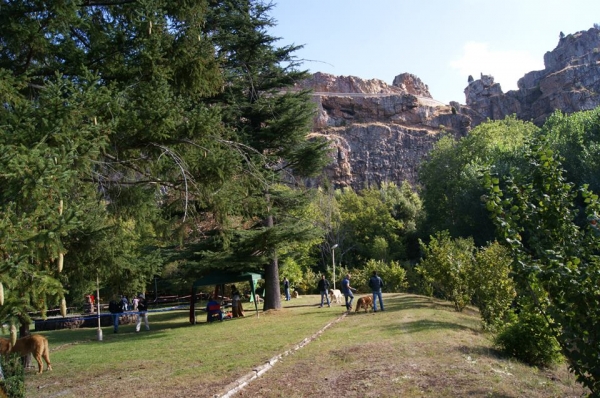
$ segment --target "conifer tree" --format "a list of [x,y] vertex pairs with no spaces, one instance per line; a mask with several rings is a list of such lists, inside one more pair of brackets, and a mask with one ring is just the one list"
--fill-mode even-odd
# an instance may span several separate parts
[[302,195],[298,190],[277,189],[279,183],[299,187],[303,184],[299,178],[312,175],[322,170],[326,160],[325,143],[319,140],[308,140],[315,108],[310,101],[310,92],[293,89],[294,84],[307,77],[306,72],[298,69],[299,64],[293,53],[301,47],[293,45],[277,47],[276,43],[279,39],[268,34],[267,29],[275,24],[268,14],[272,7],[271,3],[249,0],[221,0],[211,2],[211,12],[207,21],[207,27],[215,32],[214,39],[218,52],[217,56],[222,61],[227,84],[225,89],[215,100],[223,105],[223,120],[225,125],[235,132],[235,140],[244,145],[245,151],[248,188],[247,195],[236,199],[245,203],[246,217],[260,220],[240,237],[237,255],[254,256],[265,262],[264,269],[266,288],[264,309],[276,309],[281,307],[277,250],[285,241],[311,237],[310,229],[287,217],[291,208],[300,202]]
[[[66,294],[64,286],[85,285],[85,277],[94,281],[96,272],[113,287],[116,280],[132,284],[129,289],[139,288],[156,272],[158,262],[142,255],[143,246],[156,240],[161,229],[168,232],[168,220],[177,220],[181,227],[230,176],[228,169],[233,156],[216,107],[210,108],[199,99],[221,91],[223,80],[209,35],[203,26],[208,2],[200,0],[182,3],[155,1],[112,1],[60,2],[56,1],[0,2],[0,97],[4,103],[0,110],[0,182],[3,188],[0,198],[0,280],[5,283],[7,298],[0,317],[28,325],[28,311],[37,310],[43,312]],[[105,247],[119,247],[116,253],[106,253]],[[58,274],[57,263],[65,266],[65,273]]]

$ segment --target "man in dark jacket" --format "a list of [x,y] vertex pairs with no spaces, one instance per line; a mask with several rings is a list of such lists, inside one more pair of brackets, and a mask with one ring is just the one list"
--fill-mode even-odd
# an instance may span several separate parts
[[328,307],[331,307],[328,293],[329,287],[329,283],[326,279],[324,274],[323,274],[321,279],[318,283],[318,290],[320,291],[321,297],[321,302],[319,308],[323,308],[323,301],[324,297],[326,298]]
[[124,311],[123,310],[122,304],[120,300],[117,301],[116,297],[112,297],[114,298],[109,302],[109,311],[112,315],[113,321],[113,325],[114,333],[118,333],[118,330],[120,314]]
[[371,278],[369,280],[369,287],[371,288],[373,296],[373,308],[374,312],[377,312],[377,303],[376,299],[378,298],[381,310],[384,311],[384,306],[382,300],[382,290],[384,283],[382,279],[378,276],[376,271],[373,271]]

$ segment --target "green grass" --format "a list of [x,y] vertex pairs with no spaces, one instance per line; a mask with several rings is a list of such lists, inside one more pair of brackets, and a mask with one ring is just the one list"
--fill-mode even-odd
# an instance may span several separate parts
[[[536,369],[500,356],[491,346],[490,337],[482,332],[477,311],[468,308],[462,313],[455,313],[450,303],[413,295],[385,294],[386,312],[351,314],[336,322],[342,315],[343,307],[333,303],[331,308],[317,308],[319,296],[306,296],[284,303],[281,311],[260,312],[257,318],[250,303],[246,304],[246,317],[207,325],[199,311],[197,325],[189,324],[187,310],[149,314],[151,330],[135,333],[133,325],[120,326],[118,334],[112,334],[112,328],[103,328],[103,341],[97,341],[95,329],[62,330],[42,333],[48,337],[54,371],[39,376],[29,369],[26,374],[27,397],[34,397],[211,397],[226,392],[228,385],[278,355],[288,351],[265,375],[254,381],[237,395],[241,397],[311,397],[335,394],[350,397],[568,397],[579,397],[584,391],[562,365],[552,369]],[[331,322],[335,322],[302,349],[295,349],[305,338],[309,338]]]

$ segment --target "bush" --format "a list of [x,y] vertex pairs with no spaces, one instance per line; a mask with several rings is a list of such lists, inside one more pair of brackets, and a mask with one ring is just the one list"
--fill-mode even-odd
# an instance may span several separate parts
[[473,294],[473,285],[471,281],[475,262],[474,255],[476,251],[472,238],[465,239],[463,238],[451,239],[448,231],[442,231],[431,237],[429,245],[420,241],[421,247],[424,254],[423,258],[416,268],[417,272],[422,276],[426,290],[438,294],[443,298],[453,302],[456,311],[462,311],[471,301]]
[[557,340],[553,337],[545,320],[541,314],[528,311],[522,311],[515,317],[515,321],[508,323],[495,338],[495,343],[498,348],[505,353],[522,361],[531,365],[546,367],[554,363],[559,362],[561,358],[559,346]]
[[508,314],[510,313],[510,306],[516,295],[514,280],[510,276],[512,259],[510,255],[510,251],[496,242],[495,242],[477,251],[475,257],[475,265],[471,281],[473,285],[474,297],[474,303],[479,309],[483,324],[484,329],[494,331],[501,325],[506,323]]
[[21,359],[18,354],[13,354],[9,355],[4,355],[0,356],[0,365],[4,375],[4,379],[0,381],[0,388],[5,392],[7,397],[14,398],[18,398],[25,397],[24,371]]
[[296,276],[294,282],[290,282],[291,286],[290,290],[292,291],[296,290],[301,294],[312,294],[317,291],[318,280],[320,279],[320,274],[316,274],[315,272],[308,268],[302,275],[302,277],[298,279]]
[[390,262],[389,264],[382,261],[378,261],[370,259],[362,269],[356,269],[351,272],[351,286],[357,288],[359,292],[371,292],[371,288],[368,285],[368,283],[373,271],[377,271],[377,274],[381,277],[384,282],[383,292],[399,292],[405,290],[407,286],[405,269],[401,267],[399,263],[395,261]]

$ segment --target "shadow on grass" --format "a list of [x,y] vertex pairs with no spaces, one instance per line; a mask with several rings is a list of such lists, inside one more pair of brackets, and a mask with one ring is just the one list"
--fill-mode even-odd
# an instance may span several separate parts
[[454,312],[455,310],[453,305],[449,302],[439,301],[435,299],[423,296],[412,296],[405,296],[388,298],[389,305],[386,305],[386,310],[390,309],[397,310],[420,309],[428,308],[435,309],[441,309]]
[[466,326],[455,323],[449,322],[440,321],[424,320],[418,320],[416,321],[409,322],[398,324],[395,323],[385,326],[386,329],[394,331],[400,331],[403,333],[417,333],[429,330],[454,330],[465,331],[469,330],[473,331],[474,329]]

